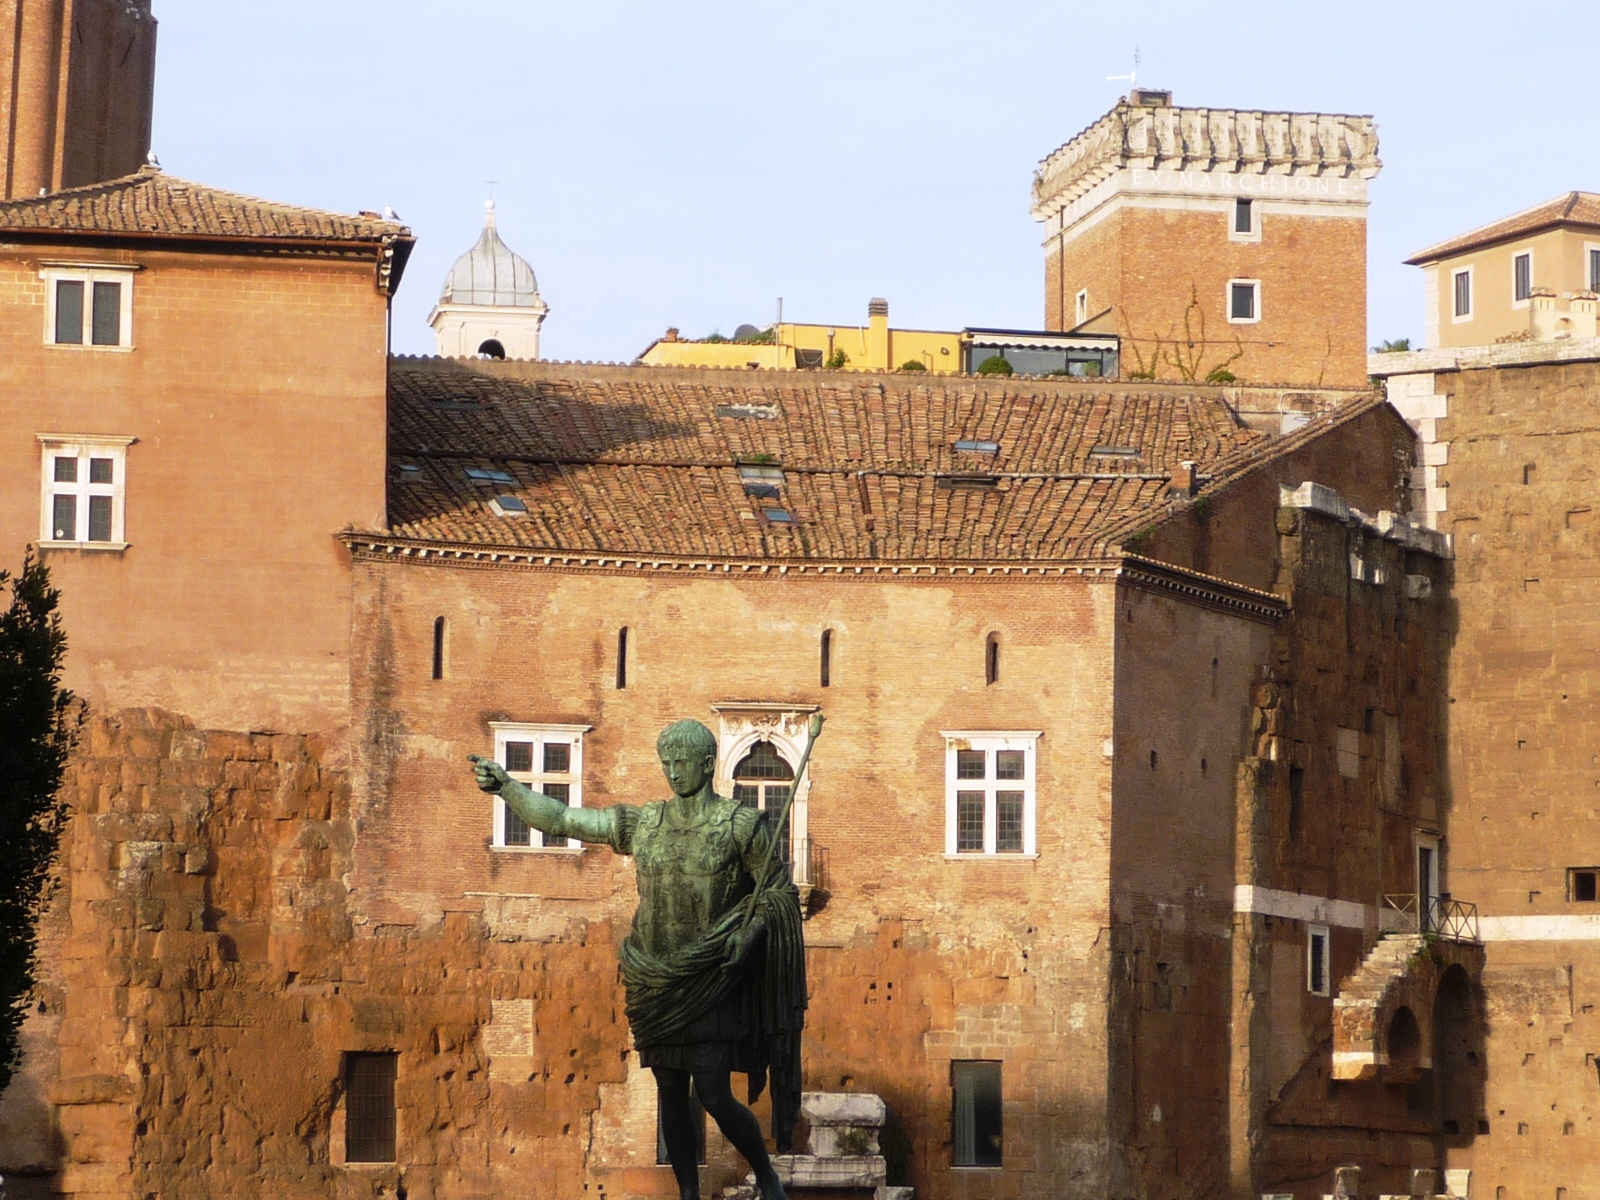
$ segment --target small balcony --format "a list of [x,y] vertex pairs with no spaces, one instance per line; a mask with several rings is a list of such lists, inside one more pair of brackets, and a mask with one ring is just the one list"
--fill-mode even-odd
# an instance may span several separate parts
[[1475,904],[1456,900],[1447,893],[1436,896],[1423,897],[1416,894],[1386,894],[1379,912],[1380,934],[1421,934],[1448,941],[1480,944],[1477,908]]

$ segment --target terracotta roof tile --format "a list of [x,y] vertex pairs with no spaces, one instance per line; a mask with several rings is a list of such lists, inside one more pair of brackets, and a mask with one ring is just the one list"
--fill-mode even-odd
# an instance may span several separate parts
[[1600,194],[1574,191],[1539,205],[1420,251],[1405,260],[1407,265],[1423,265],[1473,249],[1563,225],[1600,227]]
[[350,216],[271,202],[184,181],[148,167],[133,175],[33,198],[0,202],[0,231],[283,240],[364,241],[379,243],[391,238],[410,238],[410,230],[397,222],[362,216]]
[[[1184,459],[1198,461],[1202,475],[1237,471],[1284,442],[1243,427],[1218,389],[1025,380],[911,379],[902,376],[704,371],[433,359],[394,359],[391,367],[389,534],[399,539],[528,550],[721,558],[935,561],[1068,561],[1105,555],[1112,531],[1141,527],[1169,511],[1168,484]],[[747,494],[738,464],[778,464],[784,472],[776,500]],[[490,506],[497,494],[514,494],[528,506],[525,517],[499,517]],[[998,441],[998,454],[957,452],[956,441]],[[762,520],[763,508],[782,508],[795,518],[790,526]],[[468,470],[509,474],[513,482],[470,477]]]

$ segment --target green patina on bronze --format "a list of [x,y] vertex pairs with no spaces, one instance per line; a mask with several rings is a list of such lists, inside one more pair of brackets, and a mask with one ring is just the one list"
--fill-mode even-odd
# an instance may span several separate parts
[[[789,1148],[800,1100],[800,1043],[806,1004],[805,964],[798,893],[778,849],[769,815],[715,794],[710,784],[717,746],[709,728],[687,719],[666,728],[657,742],[663,768],[676,794],[669,801],[576,810],[510,779],[497,763],[473,757],[479,787],[496,793],[530,826],[548,833],[606,845],[635,858],[640,901],[631,930],[620,949],[627,1015],[643,1065],[695,1071],[708,1065],[747,1072],[752,1102],[771,1079],[773,1136],[781,1151]],[[820,733],[821,717],[812,721],[811,742]]]

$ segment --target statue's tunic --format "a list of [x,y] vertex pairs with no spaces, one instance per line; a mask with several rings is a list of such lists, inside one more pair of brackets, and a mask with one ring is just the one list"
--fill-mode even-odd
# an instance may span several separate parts
[[[612,847],[635,858],[640,902],[633,924],[632,940],[651,957],[664,962],[714,936],[720,924],[753,890],[765,867],[770,832],[761,812],[717,796],[693,821],[682,821],[671,803],[659,802],[640,807],[614,805]],[[705,1070],[748,1070],[748,1056],[743,1053],[749,1030],[745,989],[733,986],[722,1000],[695,1017],[667,1042],[639,1045],[642,1065]],[[785,871],[777,883],[793,890]]]

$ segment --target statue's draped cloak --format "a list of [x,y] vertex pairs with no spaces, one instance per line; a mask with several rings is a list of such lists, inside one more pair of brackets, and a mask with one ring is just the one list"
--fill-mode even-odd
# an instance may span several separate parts
[[[667,802],[612,807],[611,846],[636,858],[640,905],[621,951],[627,1017],[643,1061],[663,1064],[693,1061],[673,1054],[710,1038],[732,1040],[730,1068],[748,1072],[750,1101],[757,1099],[771,1075],[773,1135],[781,1151],[789,1149],[800,1101],[800,1044],[807,998],[799,896],[784,862],[770,851],[773,835],[766,813],[715,796],[694,822],[680,822]],[[765,938],[740,971],[724,966],[729,939],[745,925],[748,915],[760,919]]]

